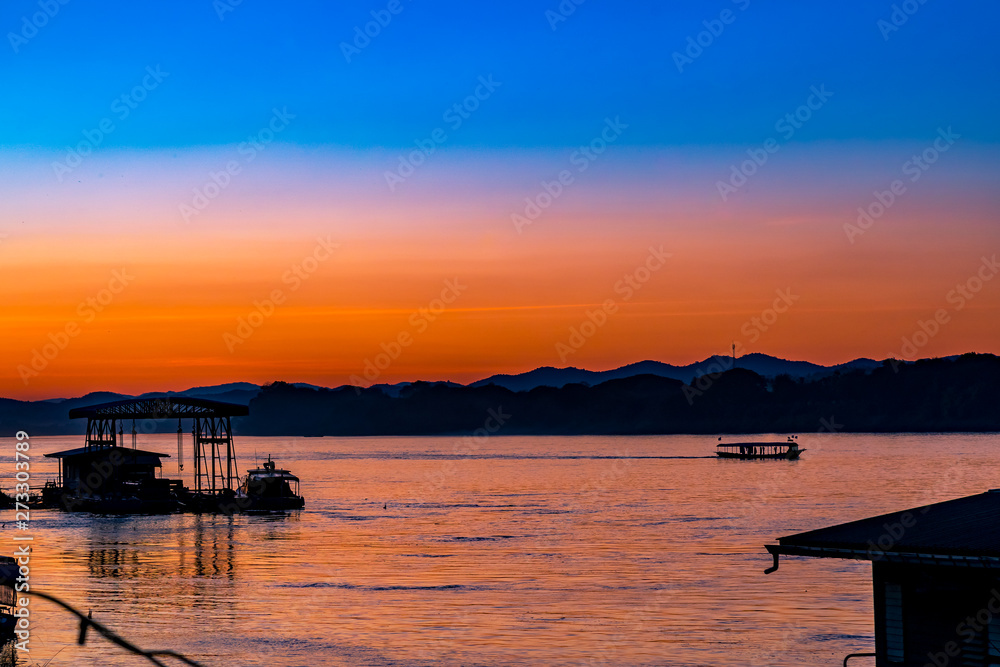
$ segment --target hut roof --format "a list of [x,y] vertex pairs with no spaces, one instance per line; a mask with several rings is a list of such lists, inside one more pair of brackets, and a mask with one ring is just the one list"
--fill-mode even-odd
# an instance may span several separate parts
[[78,448],[45,454],[44,456],[50,458],[68,458],[85,455],[99,456],[104,457],[116,452],[127,457],[164,457],[169,458],[169,454],[160,453],[137,449],[118,447],[105,447],[101,448],[87,447]]
[[777,545],[766,545],[767,550],[777,559],[778,555],[790,555],[855,559],[859,560],[913,562],[928,564],[965,565],[979,567],[1000,567],[1000,488],[979,494],[854,521],[780,538]]

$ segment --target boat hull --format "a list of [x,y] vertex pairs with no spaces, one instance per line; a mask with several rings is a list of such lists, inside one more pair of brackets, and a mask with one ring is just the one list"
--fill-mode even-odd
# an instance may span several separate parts
[[304,498],[299,496],[277,498],[263,497],[256,498],[250,497],[246,499],[250,504],[243,510],[250,512],[264,512],[283,511],[297,509],[302,509],[304,506]]
[[299,479],[288,470],[278,469],[269,456],[263,467],[249,470],[246,478],[240,489],[237,500],[246,512],[270,512],[300,509],[304,507],[304,499],[299,493]]
[[807,451],[803,449],[792,451],[770,454],[752,454],[748,453],[744,454],[737,452],[725,452],[721,451],[717,452],[717,457],[721,459],[752,460],[797,460],[803,451]]

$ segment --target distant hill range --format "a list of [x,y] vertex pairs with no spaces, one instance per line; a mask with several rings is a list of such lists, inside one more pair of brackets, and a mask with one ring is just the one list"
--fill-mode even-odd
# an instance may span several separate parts
[[[765,432],[813,432],[832,419],[845,431],[1000,431],[1000,357],[972,354],[913,362],[863,359],[828,367],[801,361],[789,361],[757,353],[738,358],[716,356],[682,367],[649,360],[607,371],[546,367],[515,375],[495,375],[465,386],[450,382],[408,382],[364,388],[345,386],[328,388],[302,383],[276,382],[263,387],[246,382],[193,388],[177,392],[150,392],[141,397],[192,396],[250,405],[251,415],[233,423],[238,435],[418,435],[471,433],[483,428],[504,434],[611,434]],[[76,398],[28,402],[0,398],[0,431],[12,433],[20,428],[34,435],[83,433],[85,421],[68,419],[68,411],[74,407],[131,398],[120,394],[99,392]],[[155,429],[173,433],[177,423],[166,420]]]
[[790,361],[759,353],[747,354],[735,360],[731,357],[713,356],[703,361],[683,366],[677,366],[655,361],[643,361],[607,371],[590,371],[571,367],[561,369],[550,367],[544,367],[516,375],[495,375],[473,383],[468,386],[477,387],[492,384],[515,391],[527,391],[539,387],[562,387],[568,384],[582,384],[593,386],[609,380],[620,379],[641,375],[649,375],[689,382],[700,376],[738,368],[749,370],[765,378],[787,375],[793,378],[819,378],[839,372],[858,370],[871,371],[882,363],[871,359],[861,358],[846,363],[828,367],[802,361]]

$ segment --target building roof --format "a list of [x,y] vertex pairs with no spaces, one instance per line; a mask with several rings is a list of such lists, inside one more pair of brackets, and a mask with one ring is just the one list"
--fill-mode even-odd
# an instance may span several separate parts
[[43,455],[49,458],[66,458],[83,455],[107,455],[113,452],[117,452],[130,457],[134,456],[145,457],[150,456],[164,458],[162,457],[170,458],[169,454],[160,453],[137,449],[118,447],[105,447],[101,448],[87,447],[77,448]]
[[778,555],[791,555],[856,559],[861,560],[959,565],[982,567],[1000,567],[1000,490],[992,490],[985,493],[882,515],[780,538],[777,545],[765,546],[775,559],[774,567],[769,570],[777,569]]
[[245,416],[250,413],[247,406],[198,398],[173,396],[156,398],[131,399],[75,408],[70,410],[69,418],[113,419],[148,419]]
[[299,478],[286,469],[274,469],[256,468],[247,470],[249,476],[264,477],[288,479],[299,481]]

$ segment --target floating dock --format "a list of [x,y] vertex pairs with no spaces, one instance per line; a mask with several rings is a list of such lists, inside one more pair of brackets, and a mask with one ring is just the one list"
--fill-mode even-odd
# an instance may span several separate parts
[[[45,455],[59,460],[58,483],[46,485],[41,495],[44,506],[72,511],[89,511],[103,513],[167,513],[177,511],[234,513],[240,511],[243,503],[238,502],[239,481],[231,418],[250,414],[247,406],[189,397],[165,397],[126,400],[76,408],[69,412],[70,418],[88,418],[84,447]],[[137,422],[172,420],[177,419],[177,462],[179,473],[184,467],[184,421],[190,422],[193,488],[184,487],[182,480],[163,478],[161,460],[171,455],[137,448]],[[127,434],[131,436],[129,446],[125,443]]]

